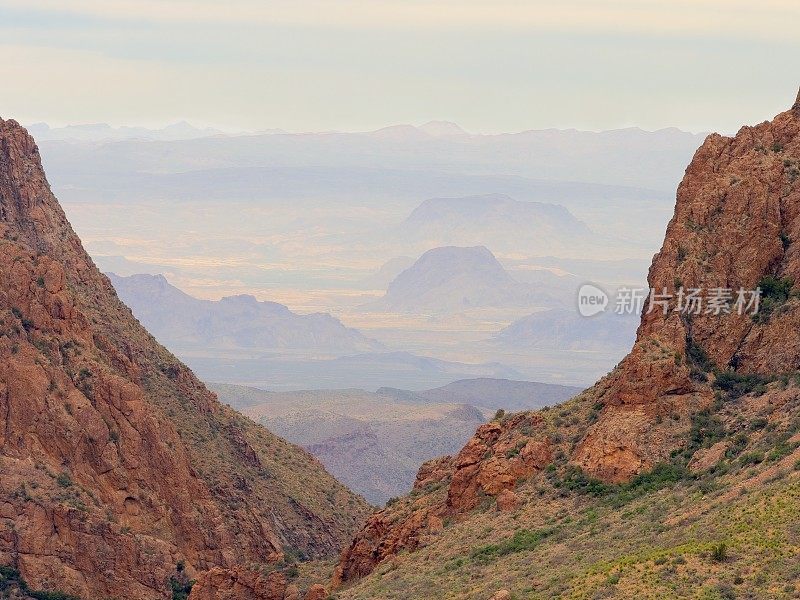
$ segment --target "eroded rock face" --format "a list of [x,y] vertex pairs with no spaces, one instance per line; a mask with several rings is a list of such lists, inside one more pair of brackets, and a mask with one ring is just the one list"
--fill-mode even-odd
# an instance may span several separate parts
[[675,310],[680,288],[727,289],[736,290],[754,290],[767,275],[800,281],[800,107],[797,103],[792,109],[756,127],[743,127],[734,138],[711,134],[695,155],[678,190],[675,213],[667,229],[664,245],[652,263],[648,279],[650,287],[674,296],[666,317],[660,307],[643,315],[634,349],[610,377],[602,417],[579,448],[573,460],[587,471],[606,480],[622,481],[664,459],[673,447],[668,440],[653,439],[656,418],[674,414],[685,415],[712,400],[707,383],[691,373],[705,370],[694,357],[700,349],[716,367],[747,373],[771,374],[796,370],[800,364],[800,303],[789,301],[763,324],[744,313],[687,315]]
[[[146,599],[170,597],[169,580],[180,561],[193,576],[211,569],[233,569],[239,565],[277,561],[288,544],[318,556],[334,553],[354,530],[365,505],[328,476],[314,459],[219,404],[193,375],[141,328],[84,251],[47,184],[34,140],[16,122],[0,120],[0,471],[0,564],[15,565],[33,589],[57,589],[86,598],[120,597]],[[266,471],[272,448],[279,446],[299,460],[310,494]],[[332,490],[333,502],[322,490]]]
[[[230,569],[214,568],[203,573],[193,586],[189,599],[194,600],[284,600],[287,593],[287,587],[285,578],[280,572],[274,572],[267,575],[240,569]],[[288,590],[290,595],[293,590]]]
[[[429,463],[421,469],[413,496],[374,515],[343,555],[335,580],[337,584],[362,577],[384,560],[402,550],[414,550],[435,534],[436,519],[466,517],[489,497],[501,511],[516,509],[515,482],[545,469],[557,454],[563,463],[609,483],[620,483],[669,459],[671,452],[686,445],[690,426],[690,416],[714,404],[713,367],[765,375],[800,370],[800,300],[792,298],[773,305],[769,318],[754,319],[750,314],[688,314],[676,309],[680,288],[732,289],[754,290],[766,276],[800,282],[800,96],[792,109],[759,126],[742,128],[734,138],[710,135],[695,155],[678,190],[676,207],[660,252],[654,258],[648,277],[650,287],[673,297],[666,313],[645,307],[634,348],[619,366],[585,394],[594,407],[577,430],[572,432],[575,442],[552,442],[565,436],[553,435],[543,426],[541,414],[515,416],[512,420],[482,426],[457,456]],[[704,470],[716,464],[726,448],[717,446],[696,455],[690,468]],[[520,419],[526,421],[527,435],[521,435]]]

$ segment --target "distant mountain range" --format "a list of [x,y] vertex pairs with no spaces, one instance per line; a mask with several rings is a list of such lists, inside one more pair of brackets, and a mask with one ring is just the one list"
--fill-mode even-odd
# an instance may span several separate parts
[[477,378],[456,381],[441,387],[417,392],[390,388],[380,388],[376,393],[380,395],[389,396],[400,400],[425,404],[447,402],[473,405],[489,411],[500,409],[511,411],[531,410],[553,405],[563,402],[579,394],[584,389],[580,387],[525,381],[489,378]]
[[[454,180],[462,180],[466,174],[504,176],[507,188],[513,179],[557,182],[578,182],[660,190],[670,195],[688,160],[705,135],[688,133],[673,128],[650,132],[635,128],[598,132],[550,129],[487,135],[460,135],[458,125],[433,123],[421,126],[399,125],[372,132],[289,133],[273,131],[257,134],[216,136],[212,139],[155,140],[164,146],[150,145],[149,152],[137,152],[137,146],[144,140],[130,139],[112,148],[85,148],[104,166],[109,165],[115,173],[124,168],[131,173],[178,173],[182,171],[214,168],[267,167],[276,168],[316,166],[323,169],[333,167],[341,174],[349,174],[352,168],[383,169],[414,171],[419,175],[436,173],[439,191],[427,190],[431,196],[476,194],[475,188],[459,192],[451,186],[442,186],[441,174],[456,173]],[[65,175],[62,158],[74,164],[68,155],[69,149],[51,148],[45,138],[48,162],[59,173],[55,184]],[[69,133],[91,127],[114,131],[108,125],[64,127]],[[38,124],[31,129],[48,137],[49,126]],[[553,195],[534,198],[526,196],[519,199],[555,202]],[[513,193],[510,189],[494,188],[494,192]],[[136,131],[140,128],[119,128]]]
[[432,249],[425,253],[409,268],[396,277],[388,286],[385,296],[368,307],[387,311],[426,314],[456,313],[467,310],[487,308],[532,307],[546,305],[556,301],[556,296],[545,290],[515,281],[485,246],[470,247],[444,247]]
[[211,354],[196,352],[179,354],[203,380],[233,383],[275,390],[338,389],[356,388],[374,390],[384,386],[406,389],[425,389],[446,384],[455,380],[480,377],[514,379],[525,379],[520,371],[497,362],[465,363],[420,356],[408,352],[397,351],[393,352],[376,352],[330,359],[313,359],[281,355],[254,357],[246,354],[220,353]]
[[214,301],[196,299],[173,286],[161,275],[147,275],[141,274],[125,277],[110,273],[108,275],[122,300],[131,308],[135,316],[163,343],[176,351],[198,349],[206,351],[239,349],[267,351],[284,350],[303,351],[313,356],[337,356],[384,350],[381,344],[368,338],[356,330],[345,327],[338,319],[323,313],[301,315],[291,312],[286,306],[272,302],[261,302],[248,295],[233,296]]
[[473,364],[455,362],[420,356],[407,352],[387,350],[383,345],[344,325],[336,318],[322,313],[299,315],[279,303],[259,301],[246,295],[228,297],[215,301],[194,298],[172,285],[161,275],[135,275],[124,277],[109,272],[109,277],[121,300],[129,306],[136,317],[161,342],[187,362],[203,379],[289,390],[359,387],[372,390],[386,385],[420,389],[467,377],[520,378],[521,374],[516,370],[496,362]]
[[103,123],[72,125],[54,128],[45,123],[38,123],[28,126],[29,131],[40,141],[49,140],[96,142],[127,140],[151,140],[172,141],[187,140],[223,134],[220,130],[209,128],[197,128],[186,122],[181,121],[159,129],[154,129],[142,127],[116,127]]
[[[605,260],[613,277],[642,277],[671,211],[674,187],[701,137],[676,130],[649,132],[634,129],[600,133],[550,130],[496,135],[471,134],[442,123],[380,132],[228,135],[209,135],[192,139],[39,140],[39,147],[52,184],[98,266],[120,274],[163,273],[174,282],[203,282],[188,293],[219,298],[251,290],[281,289],[282,297],[270,298],[293,308],[303,292],[315,290],[301,301],[308,312],[326,312],[395,349],[445,358],[458,373],[427,369],[379,351],[336,349],[309,356],[309,351],[280,349],[268,356],[234,342],[218,350],[194,343],[188,351],[170,346],[199,373],[227,381],[272,384],[281,388],[344,386],[426,389],[447,383],[455,376],[494,376],[559,381],[561,372],[574,372],[573,356],[549,354],[542,357],[486,351],[482,341],[517,318],[573,300],[573,287]],[[507,314],[488,314],[490,309],[462,312],[464,294],[453,293],[443,308],[411,298],[398,317],[385,313],[359,314],[359,308],[412,264],[392,257],[419,257],[428,249],[445,245],[489,247],[517,285],[501,301]],[[419,209],[438,207],[425,199],[477,198],[511,233],[497,232],[490,241],[477,237],[458,244],[415,241],[401,231],[401,224]],[[573,243],[565,233],[566,247],[540,243],[535,234],[518,235],[505,211],[561,205],[572,217],[541,212],[540,223],[552,223],[552,239],[579,221],[605,242],[585,251],[585,239]],[[464,343],[453,349],[453,326],[459,327]],[[496,363],[479,373],[468,363]],[[591,255],[593,264],[574,263],[579,255]],[[361,355],[345,364],[334,359],[347,354]],[[568,381],[589,381],[585,369]],[[469,200],[450,209],[472,210]],[[516,376],[496,364],[513,365]],[[491,299],[478,287],[476,297]],[[541,256],[554,256],[549,266]],[[452,234],[443,218],[443,232]],[[388,267],[372,277],[389,260]]]
[[406,140],[410,141],[428,138],[444,138],[456,136],[467,136],[471,135],[455,123],[444,121],[431,121],[419,126],[407,124],[394,125],[386,127],[370,132],[363,134],[373,137],[396,140]]
[[492,338],[491,342],[511,350],[518,350],[534,348],[582,351],[600,350],[625,352],[630,350],[636,337],[636,332],[639,321],[640,314],[620,315],[613,312],[607,312],[588,318],[581,316],[576,309],[554,309],[536,313],[515,321]]
[[237,385],[211,384],[221,401],[244,413],[282,437],[302,446],[316,456],[335,477],[377,505],[382,505],[391,497],[408,493],[420,464],[434,457],[455,452],[488,417],[475,407],[445,401],[422,405],[360,390],[325,390],[275,393]]

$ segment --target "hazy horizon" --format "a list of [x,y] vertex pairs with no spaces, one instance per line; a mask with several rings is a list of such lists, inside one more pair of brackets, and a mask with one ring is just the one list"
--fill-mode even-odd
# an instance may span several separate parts
[[[710,129],[689,130],[678,126],[667,125],[662,127],[650,129],[633,125],[629,125],[604,129],[594,129],[570,127],[542,127],[529,129],[486,131],[476,131],[468,130],[456,121],[445,119],[424,119],[411,122],[388,122],[371,129],[296,129],[292,130],[277,126],[263,129],[240,129],[219,127],[211,123],[196,122],[186,118],[178,118],[174,120],[153,123],[143,122],[125,122],[113,123],[102,121],[94,121],[56,122],[45,119],[33,119],[22,122],[13,115],[4,115],[0,114],[0,118],[16,120],[27,128],[46,125],[50,130],[56,131],[74,128],[82,128],[101,127],[113,130],[139,129],[155,132],[178,126],[187,126],[199,131],[210,130],[209,135],[243,136],[248,135],[266,135],[345,134],[374,133],[398,127],[411,127],[423,130],[427,125],[442,124],[454,125],[462,130],[464,135],[484,136],[503,135],[513,135],[521,133],[555,131],[589,133],[609,133],[630,130],[636,130],[648,133],[656,133],[673,130],[695,135],[700,134],[713,133]],[[736,133],[733,131],[716,131],[726,135]]]

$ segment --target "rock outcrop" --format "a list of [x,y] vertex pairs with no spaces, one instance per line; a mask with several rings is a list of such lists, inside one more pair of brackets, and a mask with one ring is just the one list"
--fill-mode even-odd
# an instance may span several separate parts
[[491,503],[498,497],[498,510],[513,510],[513,490],[519,481],[528,478],[544,469],[551,462],[553,449],[546,435],[546,424],[539,414],[519,414],[502,423],[494,421],[482,426],[458,455],[429,461],[421,467],[411,495],[373,515],[353,542],[344,552],[334,578],[335,585],[367,575],[383,560],[404,550],[413,550],[425,544],[428,537],[441,531],[446,520],[459,518],[485,503]]
[[[655,256],[648,276],[649,285],[667,306],[645,302],[634,348],[615,370],[578,398],[553,411],[517,415],[483,426],[456,457],[427,463],[420,471],[416,488],[411,496],[372,516],[351,545],[344,552],[334,581],[338,585],[362,577],[392,555],[418,548],[438,533],[443,519],[466,519],[478,508],[514,511],[518,505],[517,484],[543,470],[587,484],[596,479],[599,485],[623,483],[689,449],[693,418],[721,402],[728,389],[741,394],[782,374],[800,371],[800,301],[791,289],[800,279],[800,96],[792,109],[761,125],[742,128],[734,138],[711,134],[695,155],[678,190],[676,207],[660,252]],[[712,467],[726,454],[725,444],[698,449],[686,464],[671,466],[700,472]],[[687,310],[686,293],[700,289],[701,310]],[[762,292],[758,314],[747,306],[757,288]],[[728,304],[716,311],[710,298],[722,295]],[[741,312],[736,305],[739,290],[744,292]]]
[[222,405],[181,363],[153,340],[118,299],[108,280],[95,268],[48,187],[34,140],[15,121],[0,121],[0,473],[0,565],[13,565],[32,589],[55,589],[84,598],[122,597],[145,600],[171,597],[171,579],[186,574],[203,582],[256,565],[277,562],[288,548],[312,556],[330,556],[350,537],[365,511],[365,504],[330,477],[316,460]]

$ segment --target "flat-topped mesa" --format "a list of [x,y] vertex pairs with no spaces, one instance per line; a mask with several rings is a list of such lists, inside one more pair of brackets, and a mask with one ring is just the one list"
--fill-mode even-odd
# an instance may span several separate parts
[[48,186],[35,142],[17,122],[0,119],[0,437],[0,566],[13,567],[33,590],[58,590],[87,599],[113,597],[147,600],[172,598],[171,577],[178,584],[197,577],[205,594],[215,594],[215,582],[258,582],[259,593],[247,597],[256,600],[283,600],[287,582],[279,569],[262,578],[247,569],[279,561],[287,548],[312,557],[332,556],[351,535],[366,512],[366,503],[330,477],[312,456],[280,439],[220,403],[191,372],[149,335],[118,299],[108,279],[96,269]]

